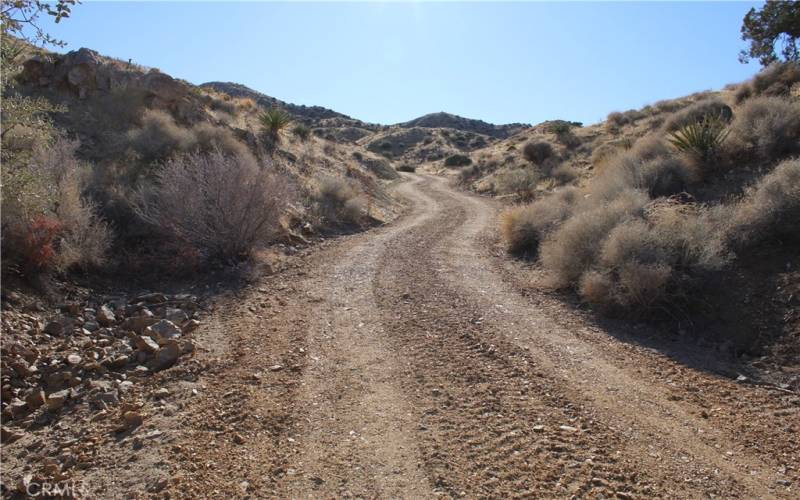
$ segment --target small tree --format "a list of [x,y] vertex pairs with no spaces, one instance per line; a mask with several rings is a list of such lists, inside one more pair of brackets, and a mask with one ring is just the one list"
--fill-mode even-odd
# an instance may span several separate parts
[[62,41],[54,38],[41,27],[40,15],[45,14],[53,17],[56,24],[71,15],[71,7],[78,3],[78,0],[59,0],[55,2],[48,2],[40,0],[1,0],[0,5],[0,30],[2,41],[1,59],[4,66],[15,63],[25,47],[16,42],[15,38],[23,40],[33,45],[45,46],[50,45],[62,47],[66,44]]
[[758,59],[762,66],[766,66],[781,59],[788,61],[800,61],[800,47],[798,43],[800,39],[800,2],[776,0],[766,2],[760,10],[753,8],[745,15],[741,31],[743,40],[751,42],[749,49],[741,51],[739,58],[741,62],[746,63],[752,58]]

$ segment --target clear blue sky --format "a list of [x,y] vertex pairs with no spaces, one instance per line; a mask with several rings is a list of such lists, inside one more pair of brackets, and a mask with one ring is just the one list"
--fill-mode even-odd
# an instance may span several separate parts
[[496,123],[519,122],[535,123],[558,118],[594,123],[611,111],[635,108],[660,99],[676,97],[746,79],[757,71],[757,63],[741,65],[736,56],[744,45],[739,36],[740,22],[753,3],[343,3],[148,3],[86,2],[73,8],[73,17],[52,28],[53,34],[68,42],[68,50],[85,46],[106,54],[150,66],[197,84],[213,80],[234,81],[292,103],[324,106],[369,122],[396,123],[430,112],[445,111]]

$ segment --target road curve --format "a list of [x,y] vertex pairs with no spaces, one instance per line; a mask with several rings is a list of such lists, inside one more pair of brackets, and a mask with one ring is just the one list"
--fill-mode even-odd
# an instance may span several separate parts
[[[231,332],[228,364],[186,412],[201,415],[205,425],[218,420],[222,435],[239,434],[212,447],[198,444],[201,430],[184,443],[186,474],[195,480],[195,492],[232,491],[257,497],[308,498],[429,498],[433,496],[477,498],[616,498],[687,497],[793,498],[800,483],[800,397],[735,383],[664,349],[653,349],[612,331],[550,296],[526,287],[526,268],[497,255],[493,244],[498,208],[495,202],[457,191],[440,178],[409,174],[395,191],[408,202],[408,213],[390,225],[332,243],[312,252],[301,268],[265,278],[219,321],[219,329]],[[191,454],[207,456],[212,465],[191,471]],[[218,415],[243,414],[232,424]]]

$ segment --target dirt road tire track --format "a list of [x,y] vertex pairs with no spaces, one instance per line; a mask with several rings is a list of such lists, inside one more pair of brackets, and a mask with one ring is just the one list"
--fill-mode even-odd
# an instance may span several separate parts
[[[429,498],[435,495],[472,498],[613,497],[794,497],[800,476],[797,434],[800,429],[800,398],[733,383],[631,342],[621,342],[583,315],[525,287],[525,270],[493,255],[493,234],[498,208],[490,201],[460,193],[438,178],[412,175],[396,191],[409,202],[409,213],[390,225],[338,241],[312,253],[299,269],[269,278],[238,298],[240,305],[221,319],[219,328],[231,331],[230,352],[206,392],[186,410],[197,429],[180,448],[188,483],[199,480],[195,493],[221,491],[233,496],[309,498]],[[213,435],[214,446],[202,444]]]

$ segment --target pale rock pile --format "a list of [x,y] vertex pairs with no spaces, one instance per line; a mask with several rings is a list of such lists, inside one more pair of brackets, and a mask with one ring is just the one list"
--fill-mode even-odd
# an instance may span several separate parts
[[116,297],[82,303],[72,303],[60,305],[58,314],[45,320],[43,314],[17,311],[8,303],[3,303],[2,320],[2,392],[3,442],[12,441],[17,432],[6,425],[21,428],[48,421],[66,406],[72,404],[87,404],[93,409],[99,411],[118,404],[138,380],[170,367],[195,349],[191,334],[200,325],[198,300],[195,296],[149,293],[130,298]]

